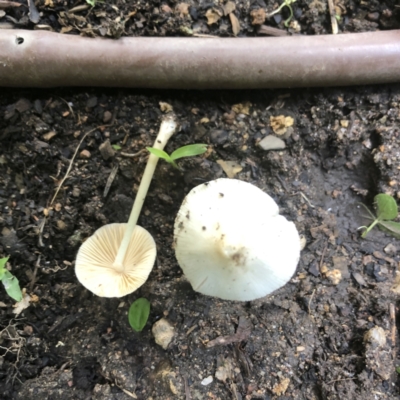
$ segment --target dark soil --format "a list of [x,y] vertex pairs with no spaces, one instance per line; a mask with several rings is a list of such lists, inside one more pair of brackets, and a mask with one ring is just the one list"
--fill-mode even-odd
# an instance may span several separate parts
[[[10,256],[9,266],[34,301],[19,315],[13,314],[13,301],[0,289],[0,395],[2,399],[210,399],[350,399],[363,400],[400,398],[397,368],[400,363],[397,327],[399,300],[395,277],[400,264],[400,242],[375,228],[364,240],[357,228],[368,223],[361,202],[373,209],[373,196],[384,191],[400,199],[400,85],[376,87],[228,92],[171,92],[89,89],[18,90],[2,89],[0,97],[0,133],[2,148],[0,159],[0,256]],[[266,298],[241,304],[207,297],[193,291],[176,262],[172,246],[174,218],[188,190],[206,181],[226,176],[217,160],[237,162],[242,168],[235,177],[260,187],[278,202],[282,214],[295,223],[306,242],[295,277],[284,287]],[[178,117],[180,129],[167,146],[168,153],[187,143],[209,143],[209,151],[203,156],[181,161],[182,172],[160,161],[139,221],[155,238],[158,250],[157,261],[148,281],[138,291],[121,299],[98,298],[77,282],[74,271],[74,259],[81,243],[103,224],[126,221],[147,159],[145,153],[133,158],[120,152],[132,154],[152,145],[162,116],[159,102],[169,102]],[[206,11],[218,6],[190,1],[188,8],[174,2],[98,3],[95,8],[69,14],[67,10],[84,3],[38,1],[41,29],[105,36],[203,34],[226,36],[232,34],[230,19],[222,16],[215,25],[207,25]],[[391,1],[336,1],[343,11],[339,26],[341,32],[398,28],[398,3]],[[330,33],[330,21],[325,2],[298,1],[293,7],[301,34]],[[258,146],[262,138],[273,133],[269,117],[280,115],[294,117],[294,124],[284,137],[285,150],[265,151]],[[149,321],[142,333],[134,333],[126,317],[131,302],[145,296],[152,304]],[[273,10],[273,1],[237,3],[235,13],[241,24],[241,35],[257,34],[249,13],[254,9]],[[176,333],[166,351],[155,343],[150,327],[163,317],[173,325]],[[32,28],[26,6],[6,8],[5,23]],[[213,339],[232,335],[245,324],[247,334],[228,345],[208,345]],[[98,149],[106,140],[122,148],[109,158]],[[284,30],[285,12],[264,24]],[[103,195],[109,175],[119,168],[107,194]],[[124,21],[122,32],[112,34],[110,25]],[[62,181],[79,145],[78,152],[66,180]]]

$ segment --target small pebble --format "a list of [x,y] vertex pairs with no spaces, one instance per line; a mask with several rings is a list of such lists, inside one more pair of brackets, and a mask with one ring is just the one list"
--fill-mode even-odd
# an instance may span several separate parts
[[107,160],[115,155],[115,151],[112,146],[109,140],[104,141],[99,147],[99,150],[104,160]]
[[97,97],[91,97],[91,98],[87,100],[86,106],[89,108],[92,108],[96,106],[98,102],[98,101]]
[[103,117],[103,122],[105,123],[109,123],[107,122],[111,121],[112,117],[112,113],[108,110],[104,112]]
[[167,319],[163,318],[162,318],[154,324],[152,328],[152,332],[155,339],[155,342],[159,345],[165,350],[169,347],[168,346],[171,342],[175,333],[175,330],[173,326]]
[[259,142],[259,146],[264,150],[274,150],[285,149],[286,146],[284,141],[281,139],[277,137],[272,135],[268,135],[263,139]]
[[334,285],[338,285],[339,283],[342,279],[342,275],[340,270],[336,269],[328,271],[327,271],[325,275],[331,282]]
[[211,375],[207,377],[202,380],[201,383],[204,386],[206,386],[212,383],[213,382],[213,378]]
[[391,243],[389,244],[384,248],[384,252],[387,254],[391,255],[395,255],[397,253],[397,249],[395,245]]
[[83,158],[89,159],[91,157],[91,153],[87,150],[82,150],[80,153],[80,157]]
[[384,346],[386,343],[386,335],[384,329],[378,326],[375,326],[365,333],[364,338],[364,342],[368,343],[375,348]]

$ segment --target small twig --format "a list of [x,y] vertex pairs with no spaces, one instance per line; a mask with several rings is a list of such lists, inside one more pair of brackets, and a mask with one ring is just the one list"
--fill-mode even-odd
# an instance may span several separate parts
[[34,270],[31,281],[29,287],[29,289],[32,293],[34,285],[36,281],[36,277],[38,268],[40,264],[41,259],[41,255],[39,255],[37,261],[36,261]]
[[333,0],[328,0],[329,9],[331,24],[332,28],[332,32],[333,34],[337,34],[338,32],[338,26],[336,16],[335,6],[333,2]]
[[327,384],[331,384],[335,382],[344,381],[357,379],[355,377],[351,377],[349,378],[341,378],[333,380],[328,382]]
[[325,255],[328,245],[329,244],[326,244],[323,250],[320,261],[319,266],[319,270],[321,273],[321,271],[323,264]]
[[277,37],[284,36],[288,36],[291,34],[287,31],[282,29],[271,27],[266,25],[262,25],[258,28],[257,32],[258,34],[262,34]]
[[190,392],[188,381],[188,379],[186,375],[183,375],[184,384],[185,390],[185,394],[186,400],[191,400],[192,398]]
[[391,324],[391,333],[392,347],[395,348],[396,346],[396,320],[395,305],[391,303],[390,302],[389,308]]
[[38,246],[40,247],[44,247],[43,239],[42,236],[44,228],[46,221],[46,217],[44,217],[41,221],[39,225],[38,242]]
[[107,180],[107,182],[104,189],[103,195],[104,199],[107,195],[110,189],[113,182],[118,171],[119,165],[117,164],[115,164],[112,169]]
[[303,192],[298,192],[306,201],[309,205],[311,208],[315,208],[315,207],[305,195]]
[[146,149],[142,149],[136,153],[131,154],[133,153],[120,152],[120,155],[126,157],[134,158],[140,155],[145,152],[147,152],[147,150]]
[[299,191],[294,193],[290,196],[301,195],[311,208],[315,208],[315,207],[308,198],[307,198],[303,192]]
[[311,305],[314,295],[316,291],[316,289],[314,289],[311,295],[308,305],[308,312],[310,316],[311,314]]
[[71,106],[66,100],[61,97],[59,97],[64,103],[65,101],[65,103],[69,109],[69,110],[71,113],[74,119],[75,119],[75,115],[73,110]]
[[58,186],[56,191],[50,203],[49,207],[51,207],[55,200],[60,190],[66,179],[67,179],[72,168],[73,163],[75,159],[79,149],[85,138],[91,133],[95,131],[101,127],[97,127],[91,130],[90,130],[84,134],[77,147],[70,162],[69,166],[66,173]]
[[137,398],[136,394],[131,392],[126,389],[125,389],[117,384],[116,382],[115,385],[126,394],[131,397],[135,399],[137,399]]

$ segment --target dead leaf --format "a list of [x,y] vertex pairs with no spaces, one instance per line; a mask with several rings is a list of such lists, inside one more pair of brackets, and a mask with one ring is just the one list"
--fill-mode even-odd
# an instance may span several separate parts
[[249,115],[250,113],[250,109],[251,103],[249,102],[244,102],[246,103],[241,103],[233,105],[232,107],[232,111],[233,111],[237,114],[242,114]]
[[168,113],[173,111],[173,107],[169,103],[163,102],[159,102],[160,110],[164,113]]
[[276,134],[279,135],[284,135],[289,127],[293,126],[294,122],[293,118],[289,116],[280,115],[278,116],[271,116],[270,119],[270,123],[271,127]]
[[180,3],[175,7],[175,11],[180,14],[178,15],[182,18],[188,15],[189,15],[189,4],[185,3]]
[[235,15],[236,14],[231,13],[229,14],[231,25],[232,25],[232,29],[234,36],[237,36],[239,33],[241,28],[240,27],[240,23],[238,19]]
[[229,1],[224,5],[222,6],[225,17],[226,16],[233,12],[236,8],[236,4],[234,2],[230,1]]
[[395,278],[394,283],[390,290],[396,294],[400,294],[400,273],[397,273]]
[[207,24],[210,25],[211,25],[217,22],[223,15],[223,13],[216,9],[212,8],[213,9],[208,9],[205,15],[207,19]]
[[231,161],[217,160],[217,163],[221,166],[223,170],[230,179],[234,178],[238,173],[242,171],[243,168],[236,162],[235,161]]
[[289,378],[285,378],[279,383],[275,384],[272,390],[273,393],[279,396],[283,395],[286,391],[289,385],[290,381],[290,379]]
[[163,4],[161,7],[161,11],[166,14],[170,14],[174,11],[166,4]]
[[225,383],[227,379],[232,379],[232,372],[234,368],[233,364],[231,359],[227,358],[225,359],[221,354],[217,359],[217,369],[215,375],[216,379],[217,379]]
[[256,9],[251,11],[250,15],[252,19],[251,24],[252,25],[261,25],[265,22],[266,16],[265,10],[261,8],[260,9]]

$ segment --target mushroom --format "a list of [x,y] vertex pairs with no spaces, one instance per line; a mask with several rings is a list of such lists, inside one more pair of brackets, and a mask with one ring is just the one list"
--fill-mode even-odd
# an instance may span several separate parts
[[[83,243],[78,252],[75,267],[75,272],[80,283],[95,294],[101,297],[122,297],[138,289],[147,279],[152,269],[156,256],[156,245],[151,235],[143,228],[137,225],[137,221],[155,170],[159,157],[150,154],[133,206],[128,223],[115,223],[106,225],[100,228],[89,238]],[[163,120],[153,147],[162,150],[176,129],[176,120],[172,117],[167,117]]]
[[218,297],[225,300],[251,301],[265,296],[286,284],[295,272],[300,256],[300,238],[295,225],[279,214],[279,207],[272,198],[254,185],[239,180],[222,178],[194,187],[184,200],[176,218],[174,228],[174,242],[176,257],[179,264],[194,290],[206,295]]

